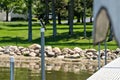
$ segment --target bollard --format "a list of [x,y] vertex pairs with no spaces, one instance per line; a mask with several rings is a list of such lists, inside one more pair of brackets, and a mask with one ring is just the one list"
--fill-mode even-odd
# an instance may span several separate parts
[[14,56],[11,56],[10,59],[10,80],[14,80]]
[[45,61],[44,48],[45,45],[44,34],[45,29],[43,28],[41,28],[41,77],[42,79],[40,80],[46,80],[45,77]]

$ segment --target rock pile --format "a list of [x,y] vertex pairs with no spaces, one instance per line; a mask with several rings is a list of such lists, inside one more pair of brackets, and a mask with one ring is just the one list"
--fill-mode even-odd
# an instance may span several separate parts
[[[93,49],[86,49],[84,50],[78,47],[76,47],[73,49],[65,48],[61,49],[58,47],[51,48],[53,47],[51,46],[46,46],[45,49],[45,56],[48,57],[64,58],[74,58],[72,59],[81,58],[93,60],[96,60],[98,58],[98,54],[99,54],[97,50]],[[38,44],[34,44],[30,45],[30,46],[26,48],[27,47],[15,46],[6,46],[0,47],[0,55],[4,55],[5,54],[17,56],[22,55],[26,56],[37,57],[41,56],[41,46]],[[115,49],[117,50],[111,50],[107,49],[107,59],[112,60],[120,56],[120,48]],[[101,50],[100,53],[101,60],[102,59],[106,58],[105,57],[105,50]]]

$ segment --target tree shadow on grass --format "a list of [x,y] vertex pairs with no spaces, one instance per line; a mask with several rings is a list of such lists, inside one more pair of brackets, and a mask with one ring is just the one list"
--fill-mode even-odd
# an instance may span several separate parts
[[0,37],[0,43],[3,44],[8,44],[9,46],[9,44],[13,45],[24,44],[28,44],[29,42],[22,37],[14,37],[6,36],[4,37]]
[[[79,37],[83,37],[84,33],[83,35],[83,32],[76,32],[72,35],[68,35],[68,33],[66,32],[64,33],[59,34],[55,37],[51,36],[53,35],[50,36],[46,36],[45,39],[45,44],[47,45],[56,46],[60,47],[58,46],[65,46],[63,47],[68,46],[79,46],[83,47],[87,46],[85,47],[92,46],[93,46],[93,44],[91,40],[90,42],[91,38],[91,32],[87,32],[87,39],[83,39],[83,42],[78,41],[82,38]],[[4,44],[2,45],[6,44],[10,45],[9,44],[13,45],[11,44],[16,45],[21,45],[21,44],[26,46],[26,44],[29,45],[35,43],[36,43],[40,44],[41,40],[40,42],[41,38],[40,37],[33,40],[34,41],[28,42],[28,40],[26,39],[23,38],[25,37],[18,37],[20,36],[16,37],[18,36],[14,37],[7,36],[3,37],[0,37],[0,44]],[[116,46],[116,44],[110,44],[109,42],[108,46]],[[87,41],[84,41],[85,40]]]

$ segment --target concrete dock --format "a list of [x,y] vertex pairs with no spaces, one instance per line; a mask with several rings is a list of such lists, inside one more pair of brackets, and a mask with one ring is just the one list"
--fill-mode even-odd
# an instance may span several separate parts
[[116,59],[104,66],[99,70],[87,79],[88,80],[120,80],[120,58],[118,58]]

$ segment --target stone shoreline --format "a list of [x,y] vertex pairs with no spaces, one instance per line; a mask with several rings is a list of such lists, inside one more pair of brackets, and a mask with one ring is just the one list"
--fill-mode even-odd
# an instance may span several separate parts
[[[66,58],[62,59],[54,58],[47,58],[46,56],[45,61],[45,66],[46,70],[53,70],[57,71],[61,70],[67,72],[71,72],[78,73],[82,70],[88,71],[91,72],[96,72],[94,71],[98,70],[98,62],[97,60],[81,59],[72,59]],[[30,57],[20,56],[16,56],[15,59],[15,67],[18,68],[16,67],[21,68],[29,68],[31,70],[37,70],[35,71],[41,70],[41,59],[38,57]],[[1,55],[3,56],[0,56],[0,67],[10,67],[10,56],[5,55]],[[101,68],[104,64],[104,62],[102,59],[101,62]]]
[[[97,70],[98,58],[98,51],[94,49],[86,49],[84,50],[78,47],[76,47],[73,49],[65,48],[61,49],[58,47],[56,47],[52,48],[52,46],[45,46],[45,52],[46,68],[48,70],[58,70],[69,71],[78,72],[80,70],[84,70],[95,71]],[[40,69],[40,65],[41,47],[39,44],[33,44],[28,47],[14,46],[6,46],[0,47],[0,66],[2,67],[9,67],[9,58],[10,56],[14,56],[15,58],[15,67],[24,67],[32,69]],[[109,62],[115,59],[120,56],[120,49],[118,48],[115,50],[111,50],[107,49],[107,61]],[[101,62],[101,66],[105,65],[104,64],[105,54],[105,50],[101,50],[100,53]]]

